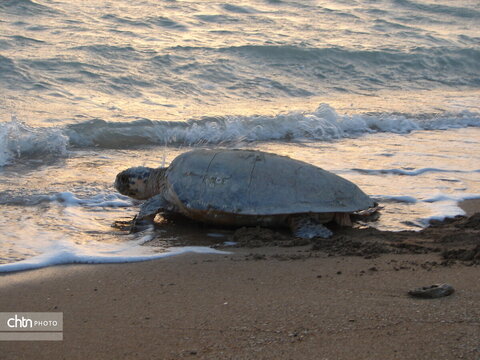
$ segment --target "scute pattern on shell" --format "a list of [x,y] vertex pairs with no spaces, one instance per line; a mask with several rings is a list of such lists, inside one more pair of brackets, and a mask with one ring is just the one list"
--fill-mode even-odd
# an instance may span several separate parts
[[179,156],[172,162],[166,173],[167,186],[166,199],[187,210],[200,211],[249,215],[268,215],[306,213],[341,212],[353,212],[374,206],[374,201],[353,183],[328,171],[301,161],[274,154],[250,150],[191,150]]

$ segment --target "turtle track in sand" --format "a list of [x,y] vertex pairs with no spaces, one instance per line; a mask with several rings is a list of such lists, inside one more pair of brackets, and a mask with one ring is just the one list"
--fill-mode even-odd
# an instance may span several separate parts
[[[145,244],[147,246],[156,246],[163,247],[196,245],[209,246],[222,249],[243,248],[299,248],[289,259],[302,259],[312,256],[358,256],[366,258],[374,258],[384,254],[432,254],[437,258],[432,261],[438,265],[450,265],[456,263],[461,263],[467,265],[480,265],[480,212],[469,217],[460,216],[455,218],[432,222],[429,227],[420,231],[405,231],[395,232],[378,230],[374,228],[354,228],[337,226],[335,233],[330,239],[315,238],[310,240],[295,238],[285,229],[272,229],[260,227],[244,227],[236,229],[223,229],[215,228],[180,217],[176,217],[158,224],[161,234]],[[214,232],[221,233],[222,238],[213,238],[205,235]],[[235,242],[235,245],[224,245],[225,241]]]
[[286,232],[257,227],[248,228],[244,227],[234,231],[229,240],[236,242],[235,247],[250,248],[277,246],[281,247],[304,246],[310,246],[311,252],[323,252],[330,256],[359,256],[370,258],[389,253],[398,254],[419,254],[438,253],[442,263],[447,264],[459,261],[469,264],[480,264],[480,212],[470,217],[457,217],[440,222],[435,220],[429,227],[418,232],[412,231],[403,231],[397,232],[383,231],[372,228],[337,228],[335,234],[331,239],[316,239],[309,240],[294,238]]

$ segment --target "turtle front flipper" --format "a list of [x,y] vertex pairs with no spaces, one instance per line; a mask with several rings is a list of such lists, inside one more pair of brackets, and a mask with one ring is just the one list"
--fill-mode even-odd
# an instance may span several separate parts
[[132,223],[130,229],[130,233],[137,232],[143,230],[144,225],[148,225],[153,224],[154,219],[157,214],[164,211],[168,211],[172,206],[164,199],[162,193],[151,198],[146,201],[140,206],[140,210],[138,214],[133,218]]
[[300,215],[296,216],[292,216],[287,220],[293,235],[300,238],[305,239],[311,239],[317,237],[326,238],[330,238],[334,233],[331,231],[317,220],[309,215]]

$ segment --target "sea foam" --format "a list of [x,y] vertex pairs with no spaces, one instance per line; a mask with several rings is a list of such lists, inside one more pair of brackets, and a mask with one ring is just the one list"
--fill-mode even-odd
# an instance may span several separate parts
[[437,194],[424,197],[418,197],[406,195],[377,195],[373,197],[381,204],[395,203],[416,204],[425,204],[429,210],[429,216],[420,217],[415,220],[421,228],[428,227],[431,221],[434,220],[442,221],[448,218],[452,218],[456,216],[464,216],[466,213],[459,205],[462,201],[472,199],[480,199],[480,195],[472,193],[454,194],[449,194],[438,192]]
[[430,116],[421,115],[413,116],[384,113],[372,115],[368,114],[340,115],[328,104],[322,104],[313,112],[292,112],[270,116],[226,116],[205,118],[196,120],[173,122],[152,121],[147,119],[123,123],[94,120],[67,126],[63,131],[68,135],[71,145],[78,147],[93,146],[108,148],[121,148],[142,145],[190,145],[213,144],[230,144],[244,141],[295,140],[308,140],[325,141],[358,136],[370,133],[386,132],[404,134],[417,130],[442,130],[480,125],[480,114],[470,112],[446,113],[442,115]]
[[228,252],[222,251],[207,247],[197,246],[172,247],[162,252],[155,252],[155,248],[140,245],[149,240],[143,238],[137,241],[133,241],[128,244],[104,244],[96,242],[95,244],[87,245],[79,245],[67,240],[58,240],[48,247],[43,254],[17,262],[5,264],[0,264],[0,272],[12,272],[37,269],[50,266],[68,264],[97,264],[118,263],[137,262],[162,258],[187,253],[229,254]]
[[[243,142],[282,140],[291,141],[328,141],[361,136],[365,134],[380,133],[406,134],[418,130],[443,130],[470,127],[480,127],[480,114],[466,111],[429,116],[423,114],[411,115],[403,115],[387,113],[342,115],[329,105],[323,103],[314,112],[294,112],[284,113],[273,116],[228,116],[210,117],[185,121],[155,121],[146,119],[127,122],[112,122],[98,119],[56,127],[31,127],[13,118],[10,122],[0,123],[0,167],[13,162],[19,157],[33,158],[45,155],[62,157],[67,155],[69,150],[88,147],[126,149],[144,145],[175,146],[186,146],[212,144],[225,145],[233,145]],[[378,171],[394,172],[399,171],[406,175],[417,175],[401,170],[380,170]],[[428,168],[419,171],[431,172],[437,170]]]
[[95,195],[89,198],[84,198],[84,199],[77,197],[74,193],[70,192],[62,192],[51,195],[47,199],[51,201],[56,201],[61,203],[65,206],[74,206],[97,207],[128,207],[132,206],[132,201],[129,197],[116,193],[103,193]]
[[12,116],[11,121],[0,123],[0,167],[9,164],[15,161],[15,159],[24,157],[29,158],[36,158],[48,155],[61,157],[67,154],[68,137],[63,132],[60,128],[33,127],[17,120],[16,116]]
[[394,169],[396,168],[388,169],[363,169],[355,168],[351,170],[361,173],[371,175],[389,174],[407,176],[416,176],[421,175],[427,173],[480,173],[480,169],[472,170],[472,171],[453,169],[429,168],[424,168],[408,170],[404,169]]

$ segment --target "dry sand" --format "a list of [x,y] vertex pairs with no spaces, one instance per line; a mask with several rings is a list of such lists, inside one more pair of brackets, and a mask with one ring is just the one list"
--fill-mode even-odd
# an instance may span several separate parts
[[[368,229],[340,230],[332,242],[301,245],[274,233],[255,232],[237,233],[237,239],[246,239],[244,246],[258,245],[258,239],[267,241],[267,246],[234,248],[230,255],[187,255],[134,264],[62,266],[2,276],[0,311],[62,311],[64,315],[64,340],[60,342],[0,342],[0,358],[5,359],[277,359],[480,359],[480,215],[468,219],[458,219],[433,226],[423,233],[384,233]],[[450,296],[430,301],[408,297],[407,291],[413,288],[442,282],[450,283],[457,291]],[[477,200],[471,208],[479,209]]]

